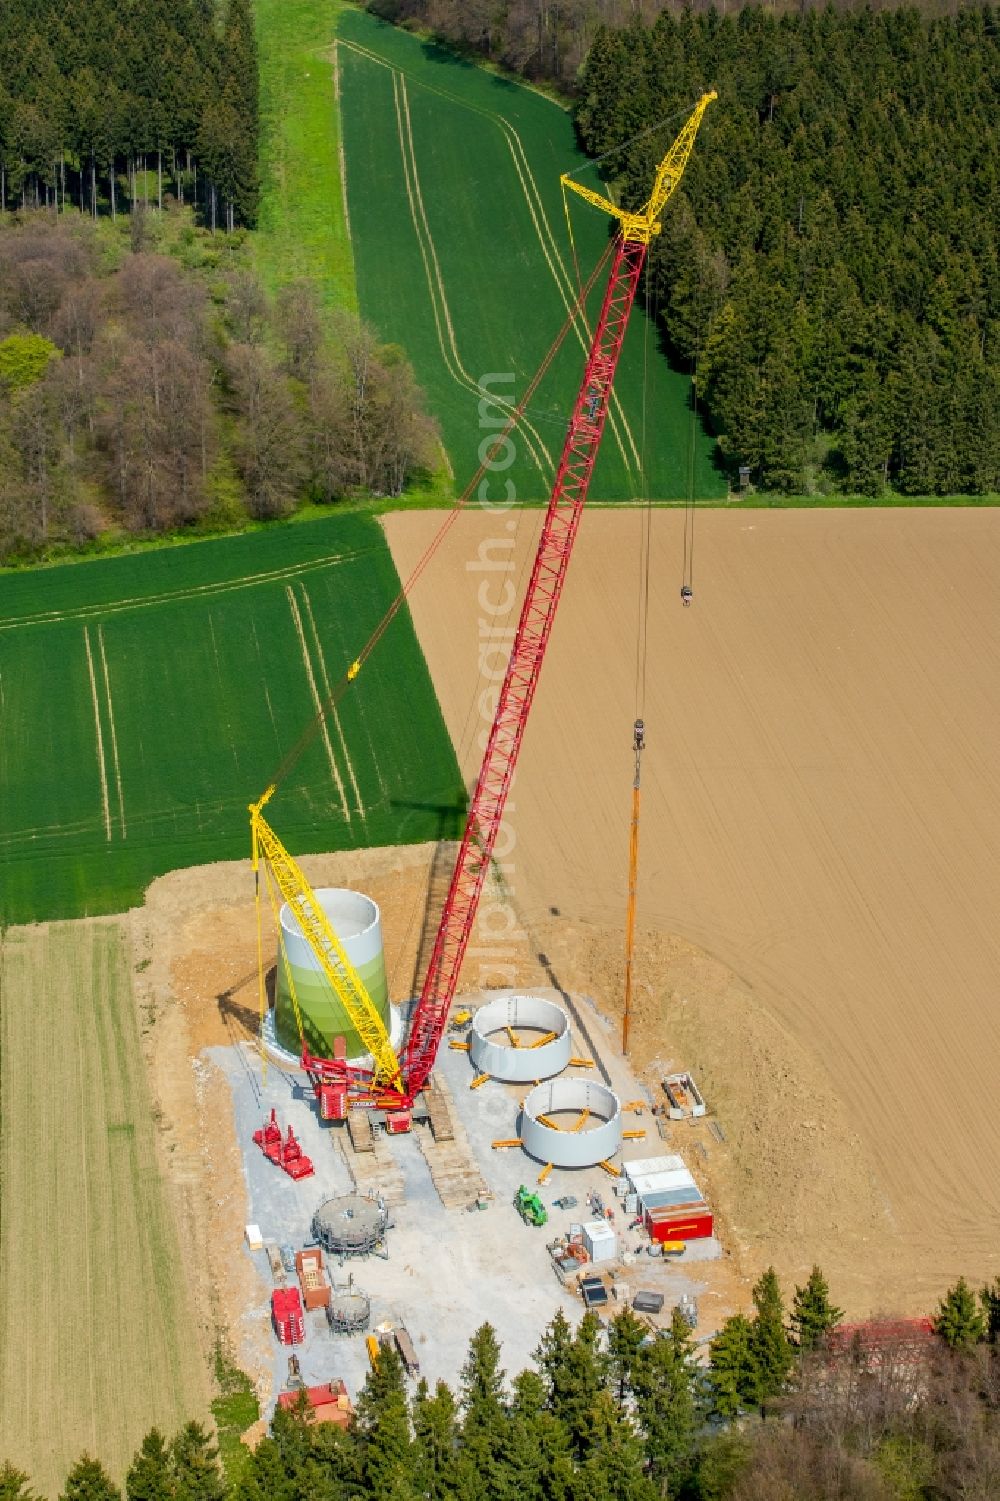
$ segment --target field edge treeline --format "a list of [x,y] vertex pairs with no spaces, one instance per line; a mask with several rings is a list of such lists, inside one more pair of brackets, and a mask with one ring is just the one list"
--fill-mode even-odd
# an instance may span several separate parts
[[141,207],[119,225],[41,211],[3,216],[0,232],[0,563],[23,562],[128,538],[239,529],[241,522],[280,519],[308,502],[324,505],[358,496],[398,496],[414,476],[427,476],[439,461],[436,433],[405,357],[395,346],[382,345],[351,313],[324,313],[317,290],[305,281],[290,282],[269,299],[250,267],[242,234],[213,236],[192,224],[191,210],[172,205],[161,214]]

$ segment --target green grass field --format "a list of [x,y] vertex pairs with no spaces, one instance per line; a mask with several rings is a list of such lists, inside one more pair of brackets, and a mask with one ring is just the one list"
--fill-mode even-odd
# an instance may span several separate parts
[[[363,645],[399,587],[379,523],[356,515],[282,526],[240,537],[4,577],[0,612],[0,693],[6,730],[0,741],[1,854],[4,864],[0,919],[7,923],[117,911],[137,902],[151,878],[175,868],[248,853],[247,802],[260,793],[328,690]],[[457,765],[408,612],[403,612],[272,805],[274,825],[296,852],[415,842],[455,831],[463,796]]]
[[[124,923],[107,921],[14,929],[0,943],[0,1178],[0,1457],[27,1470],[43,1495],[56,1496],[70,1466],[86,1450],[100,1458],[119,1482],[144,1434],[154,1423],[169,1434],[189,1418],[208,1418],[208,1381],[178,1237],[157,1165],[152,1110],[132,988],[131,955]],[[54,1070],[46,1060],[49,1047],[58,1061]]]
[[332,49],[341,0],[254,0],[260,64],[262,189],[258,231],[253,237],[253,254],[261,277],[271,293],[281,284],[304,276],[320,287],[327,305],[356,308],[353,259],[343,206],[338,112],[335,106]]
[[[438,419],[459,486],[474,472],[481,439],[478,385],[483,376],[513,374],[513,382],[492,387],[517,404],[577,294],[576,272],[562,204],[559,174],[585,166],[568,112],[538,93],[483,70],[353,8],[343,7],[338,25],[340,92],[348,203],[360,312],[383,336],[406,349]],[[669,369],[649,319],[636,307],[616,381],[617,403],[609,420],[592,488],[594,499],[685,498],[692,464],[695,496],[709,498],[725,493],[724,479],[712,468],[712,441],[691,422],[688,378]],[[583,365],[586,330],[571,334],[535,397],[517,439],[517,459],[489,493],[503,496],[503,479],[512,479],[519,499],[547,496]],[[608,223],[598,211],[575,201],[572,218],[577,257],[584,279],[607,245]],[[601,284],[587,307],[592,322],[600,305]]]

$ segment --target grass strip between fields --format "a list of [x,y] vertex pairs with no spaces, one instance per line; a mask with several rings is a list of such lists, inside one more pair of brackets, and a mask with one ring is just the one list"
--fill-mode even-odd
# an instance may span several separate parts
[[321,288],[326,305],[357,310],[354,265],[344,191],[337,86],[335,37],[341,0],[254,0],[260,65],[262,189],[258,228],[253,238],[255,262],[269,292],[294,279],[308,278]]

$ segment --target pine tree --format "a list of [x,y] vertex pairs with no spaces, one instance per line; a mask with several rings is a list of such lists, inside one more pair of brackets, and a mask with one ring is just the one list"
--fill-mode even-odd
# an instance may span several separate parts
[[628,1306],[611,1320],[608,1330],[608,1356],[610,1373],[617,1386],[619,1402],[624,1401],[626,1395],[634,1387],[633,1377],[643,1341],[648,1337],[648,1328],[635,1314]]
[[645,1446],[652,1476],[668,1494],[674,1494],[674,1484],[683,1477],[693,1449],[698,1420],[698,1374],[694,1359],[694,1346],[690,1329],[679,1309],[674,1308],[670,1327],[638,1352],[633,1382],[636,1414],[645,1437]]
[[369,1374],[358,1399],[354,1426],[358,1447],[358,1472],[363,1492],[390,1501],[400,1501],[413,1494],[411,1483],[413,1456],[408,1407],[402,1365],[393,1347],[383,1346],[380,1352],[378,1364]]
[[822,1345],[827,1335],[843,1319],[843,1310],[832,1305],[829,1295],[829,1287],[818,1266],[814,1266],[805,1285],[795,1289],[790,1322],[795,1332],[795,1343],[801,1352],[811,1351]]
[[941,1302],[933,1323],[934,1331],[953,1352],[967,1352],[986,1337],[987,1322],[974,1294],[963,1277],[957,1282],[947,1293]]
[[564,1314],[559,1310],[548,1327],[535,1356],[546,1384],[549,1409],[566,1426],[577,1460],[585,1459],[592,1437],[592,1416],[598,1395],[606,1385],[608,1374],[608,1359],[598,1348],[601,1326],[599,1319],[590,1311],[585,1313],[575,1333],[571,1332]]
[[225,1501],[226,1485],[218,1460],[218,1450],[207,1431],[197,1421],[191,1421],[182,1428],[172,1441],[170,1451],[174,1477],[174,1495],[177,1501]]
[[113,1482],[100,1462],[85,1454],[71,1468],[59,1501],[122,1501],[120,1490]]
[[710,1367],[708,1380],[712,1399],[712,1410],[721,1418],[735,1418],[741,1410],[759,1403],[762,1394],[758,1367],[751,1344],[752,1326],[744,1315],[736,1315],[727,1320],[710,1345]]
[[127,1501],[171,1501],[175,1494],[170,1452],[163,1437],[155,1427],[145,1437],[126,1476],[125,1489]]
[[439,1381],[431,1397],[425,1382],[421,1382],[412,1406],[412,1417],[414,1436],[414,1479],[417,1493],[431,1501],[442,1501],[456,1494],[458,1483],[458,1461],[459,1427],[456,1400],[447,1385]]
[[984,1336],[990,1344],[995,1345],[1000,1341],[1000,1277],[996,1277],[992,1285],[984,1285],[980,1293],[980,1300],[985,1328]]
[[657,1489],[647,1472],[642,1444],[628,1416],[623,1413],[606,1390],[597,1391],[591,1412],[588,1454],[578,1472],[577,1495],[591,1501],[656,1501]]
[[545,1384],[537,1372],[529,1369],[521,1372],[514,1381],[508,1421],[499,1472],[497,1494],[500,1501],[568,1501],[574,1493],[576,1471],[572,1459],[569,1436],[563,1424],[547,1409]]
[[460,1459],[459,1464],[460,1491],[463,1496],[473,1496],[477,1493],[488,1496],[495,1495],[498,1481],[499,1457],[506,1437],[507,1417],[504,1395],[504,1373],[500,1364],[500,1346],[494,1328],[486,1322],[476,1332],[470,1341],[469,1354],[461,1372],[461,1402],[462,1414]]
[[0,1501],[39,1501],[30,1484],[29,1476],[9,1463],[5,1462],[0,1465]]
[[785,1327],[784,1307],[776,1271],[770,1266],[753,1288],[753,1296],[756,1312],[751,1328],[750,1345],[758,1376],[758,1399],[761,1403],[779,1394],[784,1387],[794,1362],[794,1356]]

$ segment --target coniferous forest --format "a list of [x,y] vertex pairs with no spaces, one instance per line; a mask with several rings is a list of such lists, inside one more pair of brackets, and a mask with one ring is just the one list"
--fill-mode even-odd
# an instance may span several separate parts
[[250,0],[226,0],[221,7],[204,0],[0,0],[0,210],[50,204],[115,215],[136,200],[161,205],[167,188],[181,201],[195,202],[210,227],[254,224],[258,199],[258,86],[256,46]]
[[876,496],[890,486],[905,494],[981,493],[1000,489],[1000,110],[1000,17],[989,7],[929,20],[912,11],[813,11],[781,17],[750,7],[734,17],[662,13],[653,25],[598,33],[581,76],[577,120],[583,140],[631,201],[645,198],[664,132],[616,149],[711,85],[720,90],[651,258],[651,294],[673,354],[696,371],[697,392],[728,459],[749,466],[756,485],[790,491],[842,490]]
[[[933,1320],[843,1327],[821,1270],[814,1268],[787,1308],[773,1268],[754,1285],[752,1313],[730,1317],[701,1354],[683,1315],[675,1308],[668,1327],[655,1331],[626,1307],[605,1323],[590,1311],[574,1326],[560,1310],[542,1333],[531,1366],[515,1375],[504,1372],[502,1345],[488,1322],[475,1333],[454,1389],[446,1383],[409,1385],[392,1344],[383,1344],[347,1427],[311,1422],[306,1397],[275,1412],[269,1433],[250,1455],[236,1437],[257,1411],[248,1380],[231,1369],[228,1383],[251,1396],[232,1409],[224,1398],[213,1404],[226,1469],[207,1429],[191,1421],[169,1443],[154,1429],[143,1441],[125,1478],[125,1501],[426,1501],[981,1501],[1000,1493],[1000,1279],[977,1294],[961,1279],[944,1296]],[[94,1456],[84,1455],[69,1473],[58,1501],[122,1501],[122,1494]],[[28,1476],[0,1460],[0,1501],[38,1501]]]
[[[550,79],[574,98],[579,135],[613,192],[633,206],[645,201],[657,162],[701,92],[712,86],[719,92],[649,260],[648,303],[671,358],[694,376],[698,407],[719,440],[720,455],[734,478],[742,465],[759,489],[816,495],[976,495],[1000,490],[1000,11],[976,5],[945,16],[915,10],[799,8],[779,16],[773,7],[676,9],[618,0],[453,5],[447,0],[368,0],[375,13],[430,30],[533,78]],[[598,187],[596,170],[581,180]]]

